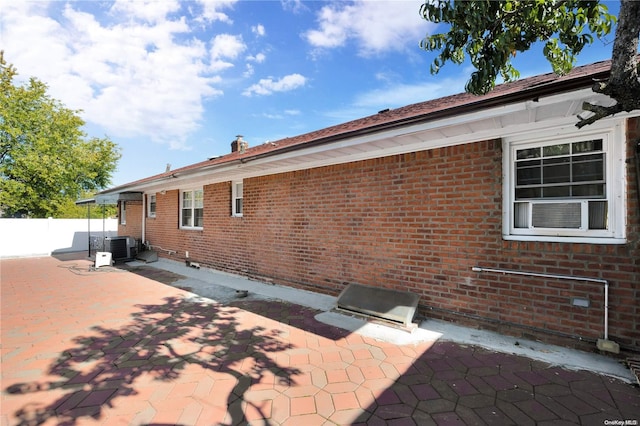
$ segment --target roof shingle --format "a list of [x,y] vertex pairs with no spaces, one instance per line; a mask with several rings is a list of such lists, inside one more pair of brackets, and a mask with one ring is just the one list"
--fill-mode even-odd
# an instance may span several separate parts
[[373,132],[409,123],[453,116],[463,112],[469,112],[495,105],[503,105],[542,95],[574,90],[591,86],[594,80],[606,78],[610,69],[611,61],[607,60],[575,68],[566,76],[559,76],[553,73],[543,74],[496,86],[490,93],[480,96],[462,93],[383,111],[369,116],[295,136],[251,147],[243,152],[234,152],[122,185],[102,192],[116,192],[122,188],[133,186],[210,166],[258,156],[270,155],[295,149],[300,149],[313,143],[327,142],[363,133]]

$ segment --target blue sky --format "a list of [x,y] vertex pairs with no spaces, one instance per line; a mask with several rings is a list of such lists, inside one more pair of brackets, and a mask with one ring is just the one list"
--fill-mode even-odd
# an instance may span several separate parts
[[[123,154],[111,183],[118,185],[163,172],[167,164],[176,168],[228,153],[234,137],[241,133],[251,146],[312,131],[397,107],[462,92],[471,68],[447,64],[436,77],[428,72],[434,54],[418,49],[419,41],[427,34],[447,30],[419,18],[420,1],[397,0],[331,1],[268,0],[118,1],[19,1],[0,3],[0,45],[6,60],[17,68],[22,80],[34,76],[49,85],[49,94],[71,109],[81,109],[88,136],[109,137],[120,146]],[[552,71],[539,49],[516,56],[514,63],[524,77]],[[597,40],[579,56],[579,65],[611,58],[612,35],[605,41]],[[607,5],[617,15],[617,1]]]

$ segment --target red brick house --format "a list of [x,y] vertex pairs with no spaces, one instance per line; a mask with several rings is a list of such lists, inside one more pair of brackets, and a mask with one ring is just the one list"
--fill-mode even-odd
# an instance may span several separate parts
[[[394,109],[318,131],[250,147],[240,137],[232,143],[232,153],[104,191],[99,196],[129,198],[119,208],[127,213],[118,233],[149,242],[163,257],[178,260],[192,259],[204,266],[266,279],[276,283],[336,295],[349,283],[405,290],[420,294],[420,314],[587,349],[605,334],[624,349],[640,351],[640,211],[638,187],[637,151],[640,138],[640,111],[608,118],[579,130],[575,126],[583,101],[607,104],[610,100],[591,91],[592,79],[607,77],[609,61],[576,68],[569,76],[542,75],[499,86],[485,97],[461,94]],[[608,312],[605,317],[604,285],[608,286]]]

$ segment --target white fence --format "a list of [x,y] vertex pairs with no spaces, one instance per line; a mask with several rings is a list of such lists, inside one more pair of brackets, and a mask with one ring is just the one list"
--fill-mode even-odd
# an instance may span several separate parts
[[0,258],[35,256],[47,256],[58,253],[81,251],[88,251],[90,237],[89,232],[91,236],[100,238],[117,236],[117,219],[68,219],[18,219],[0,218]]

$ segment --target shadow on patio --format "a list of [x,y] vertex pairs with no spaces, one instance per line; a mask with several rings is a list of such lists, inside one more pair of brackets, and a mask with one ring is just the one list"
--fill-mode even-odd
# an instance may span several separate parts
[[117,269],[91,273],[88,262],[45,258],[3,261],[2,270],[2,424],[22,426],[40,424],[133,424],[216,425],[261,424],[265,425],[508,424],[601,424],[608,419],[640,419],[640,391],[626,383],[586,371],[570,371],[521,356],[443,341],[402,344],[389,343],[319,322],[315,317],[321,310],[298,305],[294,301],[235,299],[226,305],[175,288],[185,283],[178,274],[142,268],[130,273]]
[[128,404],[120,399],[146,392],[154,392],[153,383],[173,381],[189,370],[189,374],[202,374],[195,392],[223,410],[211,422],[224,419],[225,424],[239,424],[246,421],[245,413],[253,413],[255,418],[268,418],[271,414],[262,412],[262,407],[245,399],[245,393],[250,387],[262,384],[288,386],[295,383],[295,376],[300,373],[296,368],[278,365],[277,354],[291,348],[282,331],[255,324],[248,328],[246,318],[241,326],[238,317],[243,312],[235,307],[226,307],[201,299],[171,297],[165,299],[163,304],[138,305],[139,311],[133,314],[130,323],[125,326],[112,329],[96,326],[91,328],[95,333],[73,338],[76,345],[62,352],[48,369],[49,376],[57,376],[58,380],[30,382],[12,385],[5,391],[14,395],[54,390],[61,394],[55,402],[45,405],[34,402],[25,405],[13,414],[18,425],[35,425],[56,417],[58,424],[73,425],[82,417],[102,418],[103,407],[113,407],[114,403]]

